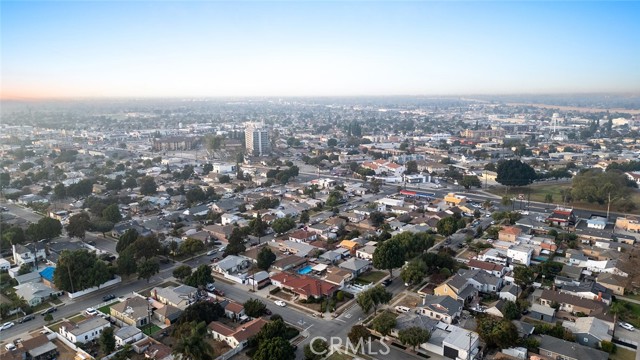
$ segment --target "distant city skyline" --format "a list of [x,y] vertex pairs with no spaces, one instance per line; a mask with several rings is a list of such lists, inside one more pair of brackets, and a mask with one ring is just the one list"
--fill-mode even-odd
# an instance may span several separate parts
[[353,2],[123,2],[4,2],[0,4],[2,41],[0,99],[15,99],[98,97],[209,97],[254,96],[348,96],[591,93],[640,93],[640,37],[640,2],[399,2],[395,1]]

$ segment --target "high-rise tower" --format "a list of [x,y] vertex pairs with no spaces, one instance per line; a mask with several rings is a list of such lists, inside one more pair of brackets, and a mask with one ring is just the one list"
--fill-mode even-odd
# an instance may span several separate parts
[[257,156],[262,156],[268,154],[270,151],[270,145],[268,129],[263,123],[251,122],[246,124],[245,131],[245,141],[247,152],[252,155]]

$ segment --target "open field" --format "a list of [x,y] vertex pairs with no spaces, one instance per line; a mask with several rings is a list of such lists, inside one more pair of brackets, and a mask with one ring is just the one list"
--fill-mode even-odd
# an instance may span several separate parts
[[[544,203],[546,194],[551,194],[553,198],[552,203],[548,206],[563,205],[562,191],[571,188],[571,184],[550,184],[538,183],[525,187],[516,187],[509,189],[506,194],[516,198],[520,194],[524,194],[525,198],[530,198],[531,201]],[[600,205],[596,203],[578,202],[570,202],[565,205],[578,209],[605,211],[607,210],[607,204]],[[505,196],[505,187],[495,187],[487,191],[499,196]],[[631,195],[631,200],[636,204],[640,204],[640,191],[636,190],[632,190]],[[611,211],[617,212],[621,211],[612,203]],[[631,213],[640,214],[640,208],[630,212]]]

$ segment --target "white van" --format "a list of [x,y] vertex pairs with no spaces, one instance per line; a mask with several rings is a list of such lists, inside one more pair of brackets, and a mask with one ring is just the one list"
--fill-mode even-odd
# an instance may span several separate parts
[[396,312],[401,313],[406,313],[410,312],[410,308],[405,306],[396,306],[395,308]]

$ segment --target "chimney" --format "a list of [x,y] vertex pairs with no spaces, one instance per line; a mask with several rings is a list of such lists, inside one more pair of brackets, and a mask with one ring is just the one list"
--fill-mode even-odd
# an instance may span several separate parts
[[157,293],[157,289],[154,289],[154,299],[157,300],[158,300]]
[[602,292],[600,291],[599,290],[597,300],[601,302],[602,300]]

